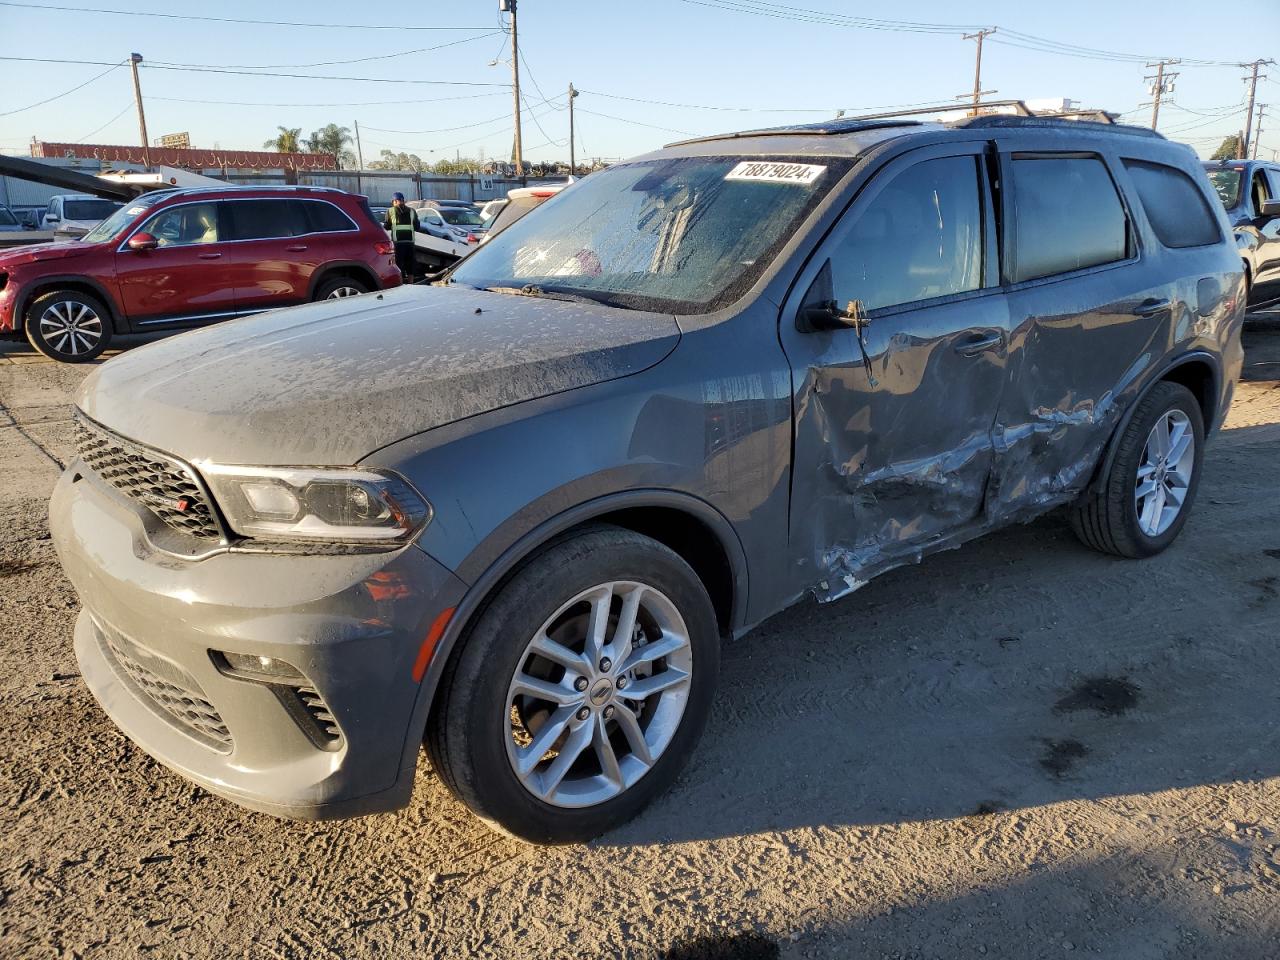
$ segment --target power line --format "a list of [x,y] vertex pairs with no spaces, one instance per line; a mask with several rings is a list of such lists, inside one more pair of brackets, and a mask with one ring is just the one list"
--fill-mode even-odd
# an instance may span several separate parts
[[82,136],[73,142],[78,143],[84,143],[97,134],[111,125],[135,106],[134,100],[130,100],[120,111],[109,120],[94,130]]
[[688,136],[694,135],[689,131],[644,123],[612,115],[606,114],[580,107],[575,107],[577,112],[625,123],[636,126],[645,127],[656,130]]
[[[72,88],[54,96],[30,105],[8,111],[0,112],[0,116],[7,116],[35,108],[49,103],[69,95],[98,80],[122,66],[127,61],[121,61],[110,65],[108,69]],[[100,63],[96,65],[104,65]]]
[[487,38],[500,33],[500,31],[491,31],[484,34],[436,45],[393,53],[350,59],[297,64],[197,64],[152,60],[150,64],[176,67],[205,68],[230,68],[255,70],[309,68],[360,63],[391,59],[438,50]]
[[[166,71],[204,73],[297,79],[355,82],[365,82],[422,85],[436,85],[474,87],[509,88],[509,84],[416,79],[382,78],[283,73],[191,66],[163,66],[151,63],[145,63],[143,69]],[[107,62],[63,59],[0,56],[0,61],[93,65],[107,65]]]
[[407,31],[478,31],[490,29],[486,27],[419,26],[399,24],[344,24],[250,19],[98,8],[59,6],[43,4],[0,1],[0,6],[38,10],[43,12],[50,11],[105,14],[110,15],[220,23],[336,29],[350,30],[357,29]]
[[283,108],[319,108],[334,109],[342,107],[389,106],[412,104],[429,104],[479,99],[506,95],[505,91],[501,92],[462,95],[449,97],[421,99],[405,99],[334,103],[330,102],[313,103],[240,101],[178,98],[149,95],[148,100],[190,104],[224,105]]

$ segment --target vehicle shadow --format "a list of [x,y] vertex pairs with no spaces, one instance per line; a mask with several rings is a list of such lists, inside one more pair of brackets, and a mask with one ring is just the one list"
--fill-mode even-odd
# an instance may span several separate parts
[[1280,533],[1275,524],[1269,453],[1280,439],[1280,424],[1225,430],[1211,444],[1194,515],[1177,543],[1161,556],[1138,562],[1099,555],[1078,544],[1061,514],[1002,532],[879,578],[850,597],[824,607],[805,601],[724,648],[718,700],[705,735],[679,786],[638,819],[596,842],[620,846],[716,838],[795,828],[958,818],[991,811],[1280,775],[1280,701],[1274,694],[1280,659],[1274,633],[1280,613]]

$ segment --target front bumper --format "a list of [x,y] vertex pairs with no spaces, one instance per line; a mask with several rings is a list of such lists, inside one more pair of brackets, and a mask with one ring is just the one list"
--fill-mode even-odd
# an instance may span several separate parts
[[[124,501],[76,462],[61,476],[51,501],[51,530],[60,559],[84,606],[75,629],[75,649],[85,681],[110,718],[148,754],[214,793],[256,810],[294,818],[329,819],[395,809],[408,803],[421,731],[412,728],[421,685],[413,679],[413,663],[434,619],[462,596],[464,584],[415,546],[389,554],[311,555],[223,552],[192,562],[150,548],[137,506]],[[279,658],[305,675],[307,690],[230,676],[214,651]]]

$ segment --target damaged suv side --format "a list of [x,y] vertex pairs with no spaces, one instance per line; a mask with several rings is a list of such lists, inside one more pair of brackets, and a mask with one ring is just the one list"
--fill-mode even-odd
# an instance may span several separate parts
[[544,843],[589,838],[631,817],[673,780],[700,737],[716,684],[720,643],[808,595],[832,601],[886,570],[1064,504],[1085,544],[1134,559],[1164,550],[1185,525],[1208,437],[1223,421],[1241,364],[1243,274],[1225,218],[1191,152],[1143,129],[1031,118],[979,117],[948,125],[882,118],[690,140],[591,175],[495,237],[437,284],[268,314],[131,351],[97,370],[77,397],[83,448],[58,485],[51,507],[55,544],[84,605],[75,639],[84,678],[110,716],[152,755],[221,796],[279,815],[322,818],[390,810],[408,803],[422,742],[447,786],[480,816],[508,833]]

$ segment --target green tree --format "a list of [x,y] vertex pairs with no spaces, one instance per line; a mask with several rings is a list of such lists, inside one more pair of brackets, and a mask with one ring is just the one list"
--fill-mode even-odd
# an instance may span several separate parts
[[278,126],[278,135],[273,139],[267,140],[263,146],[268,149],[273,149],[282,153],[295,153],[300,151],[301,128],[289,128],[282,126]]
[[1221,144],[1214,152],[1210,158],[1214,160],[1229,159],[1235,159],[1241,157],[1241,139],[1239,135],[1231,135],[1223,140]]
[[397,152],[384,148],[381,152],[381,159],[369,162],[369,169],[407,171],[418,173],[423,171],[426,166],[419,156],[402,152]]
[[304,141],[304,145],[307,150],[314,153],[324,153],[333,155],[341,167],[344,161],[350,166],[353,158],[351,152],[346,148],[353,142],[350,128],[330,123],[319,130],[314,131],[309,138]]

